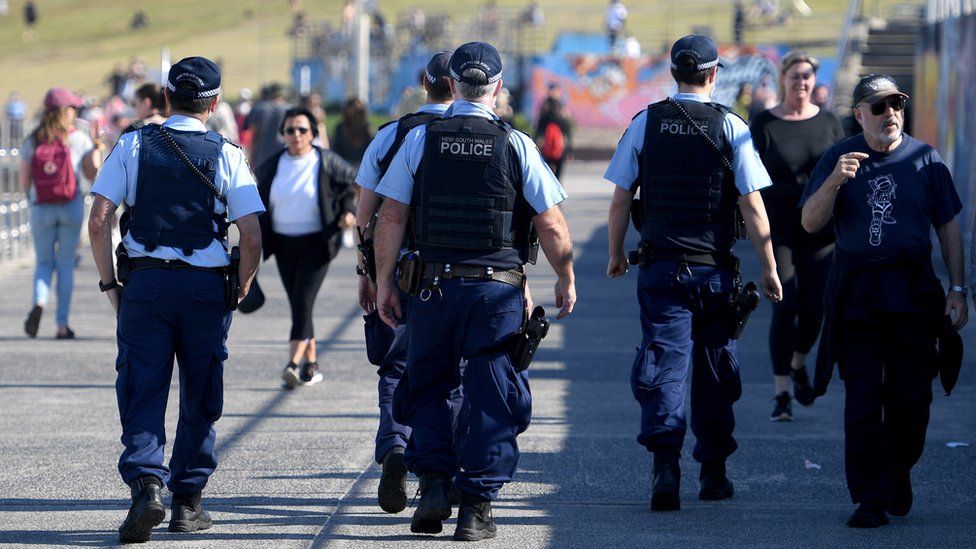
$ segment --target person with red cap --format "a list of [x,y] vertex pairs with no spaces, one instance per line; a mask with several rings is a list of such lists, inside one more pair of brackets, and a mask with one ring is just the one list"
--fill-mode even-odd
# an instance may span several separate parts
[[67,326],[74,283],[75,253],[79,240],[84,217],[83,193],[78,186],[82,178],[93,180],[101,163],[101,144],[93,141],[87,134],[75,127],[77,111],[83,104],[83,99],[64,87],[53,87],[46,93],[40,126],[24,140],[21,150],[20,183],[30,202],[32,240],[36,258],[33,289],[33,305],[24,324],[26,334],[33,339],[37,335],[43,310],[47,303],[53,275],[57,272],[57,332],[56,339],[73,339],[75,333]]

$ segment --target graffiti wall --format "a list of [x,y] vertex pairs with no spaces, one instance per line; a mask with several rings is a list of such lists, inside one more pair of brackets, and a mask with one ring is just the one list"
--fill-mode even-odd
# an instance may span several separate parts
[[[550,85],[558,86],[576,124],[580,127],[618,129],[626,127],[634,115],[649,104],[663,99],[677,90],[670,72],[670,59],[668,55],[627,58],[589,54],[549,55],[535,59],[530,70],[529,82],[533,118],[537,113]],[[779,62],[786,50],[778,46],[720,48],[720,55],[726,67],[720,70],[713,101],[728,105],[733,104],[741,84],[768,85],[775,89]],[[821,80],[828,75],[820,74]]]
[[912,100],[915,106],[913,121],[915,136],[937,147],[949,166],[967,213],[961,218],[971,231],[976,194],[976,108],[976,13],[952,18],[924,27],[921,31],[916,59],[916,86]]

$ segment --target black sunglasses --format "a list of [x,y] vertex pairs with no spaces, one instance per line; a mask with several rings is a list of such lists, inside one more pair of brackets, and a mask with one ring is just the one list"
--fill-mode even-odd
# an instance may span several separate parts
[[288,135],[293,135],[296,133],[303,135],[311,131],[311,129],[306,127],[288,127],[284,129],[284,133]]
[[886,111],[889,106],[896,112],[904,110],[906,106],[907,102],[906,98],[902,96],[890,96],[871,104],[870,109],[871,113],[876,116],[880,116]]

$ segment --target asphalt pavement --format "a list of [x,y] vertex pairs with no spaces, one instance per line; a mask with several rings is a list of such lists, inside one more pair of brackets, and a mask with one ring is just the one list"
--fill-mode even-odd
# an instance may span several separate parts
[[[518,474],[494,505],[498,539],[480,543],[486,547],[967,547],[976,539],[976,448],[948,443],[976,444],[976,377],[969,348],[957,390],[947,399],[936,382],[925,456],[914,470],[915,504],[911,514],[875,531],[856,531],[843,525],[852,508],[843,478],[843,385],[835,378],[827,395],[807,409],[794,404],[796,422],[769,423],[773,392],[767,340],[771,306],[763,302],[738,345],[744,392],[735,409],[739,450],[729,459],[729,475],[737,487],[734,499],[710,504],[696,500],[698,466],[690,456],[691,433],[683,457],[682,510],[673,514],[649,511],[651,456],[636,443],[640,411],[630,392],[629,371],[640,338],[635,272],[620,280],[606,279],[606,222],[611,186],[600,177],[605,163],[568,164],[564,183],[570,195],[564,209],[575,241],[578,305],[573,317],[555,323],[530,371],[535,411],[530,429],[518,439],[522,455]],[[269,301],[254,315],[235,314],[225,370],[225,407],[217,427],[220,464],[203,497],[216,522],[211,530],[190,535],[165,532],[165,523],[154,531],[151,547],[442,547],[451,542],[453,519],[437,537],[409,533],[411,509],[392,516],[381,511],[374,501],[380,469],[373,461],[373,439],[378,419],[375,368],[366,361],[352,249],[336,258],[319,296],[314,320],[325,382],[293,391],[281,390],[279,374],[286,361],[289,312],[272,260],[262,266],[260,279]],[[74,342],[54,340],[54,307],[45,312],[37,340],[26,339],[22,324],[30,305],[32,264],[0,266],[0,338],[0,547],[112,546],[130,498],[115,469],[121,446],[114,386],[115,324],[108,301],[96,290],[97,277],[87,249],[84,257],[78,272],[71,325],[79,337]],[[534,300],[552,310],[552,272],[542,259],[530,272]],[[755,279],[758,265],[747,241],[738,246],[745,277]],[[170,440],[175,432],[178,391],[175,377],[166,421]],[[962,331],[967,344],[976,340],[976,321]]]

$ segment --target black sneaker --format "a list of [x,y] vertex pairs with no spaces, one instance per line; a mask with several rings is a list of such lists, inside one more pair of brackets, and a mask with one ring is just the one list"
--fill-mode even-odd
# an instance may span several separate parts
[[770,421],[778,422],[791,421],[794,419],[791,406],[791,398],[788,392],[784,391],[775,396],[774,400],[776,404],[772,413],[770,416]]
[[850,517],[847,522],[848,526],[854,528],[876,528],[884,525],[888,525],[890,522],[885,512],[883,504],[879,502],[862,502]]
[[28,316],[24,324],[25,333],[31,338],[35,338],[38,332],[40,320],[44,309],[39,305],[35,305],[30,311]]
[[456,527],[453,539],[457,541],[476,541],[495,538],[497,534],[497,530],[492,518],[491,502],[486,500],[463,493]]
[[887,512],[892,515],[900,517],[905,516],[910,512],[913,501],[913,494],[909,470],[902,473],[894,473],[892,480],[892,496],[887,505]]
[[303,383],[301,379],[298,367],[295,363],[289,362],[282,372],[283,387],[290,389],[295,388]]
[[651,507],[653,511],[673,511],[680,510],[680,468],[678,455],[656,453],[654,463],[652,482],[652,492]]
[[802,406],[809,406],[814,403],[815,398],[814,391],[812,386],[805,366],[802,366],[798,369],[792,369],[790,375],[793,381],[794,397]]
[[303,384],[307,386],[313,385],[322,381],[323,379],[323,375],[317,362],[306,362],[301,369],[300,378]]
[[165,508],[161,497],[162,483],[156,476],[144,476],[135,480],[130,484],[130,488],[133,502],[124,521],[118,530],[120,543],[142,543],[150,540],[152,529],[163,521],[165,517]]
[[726,475],[725,461],[718,463],[702,463],[699,479],[700,485],[699,499],[705,501],[714,501],[726,499],[733,497],[734,493],[734,487],[731,481],[729,481]]
[[171,519],[168,528],[170,532],[188,533],[211,528],[212,520],[208,512],[202,508],[201,499],[202,494],[198,492],[190,494],[173,494],[171,510]]
[[411,533],[436,534],[442,531],[442,522],[451,517],[452,509],[447,495],[448,485],[448,480],[446,476],[441,475],[423,474],[420,479],[420,488],[421,498],[412,518],[411,525]]
[[404,510],[407,504],[406,481],[407,469],[404,463],[404,448],[400,446],[394,446],[384,456],[382,464],[382,473],[378,489],[378,504],[386,513],[398,513]]

